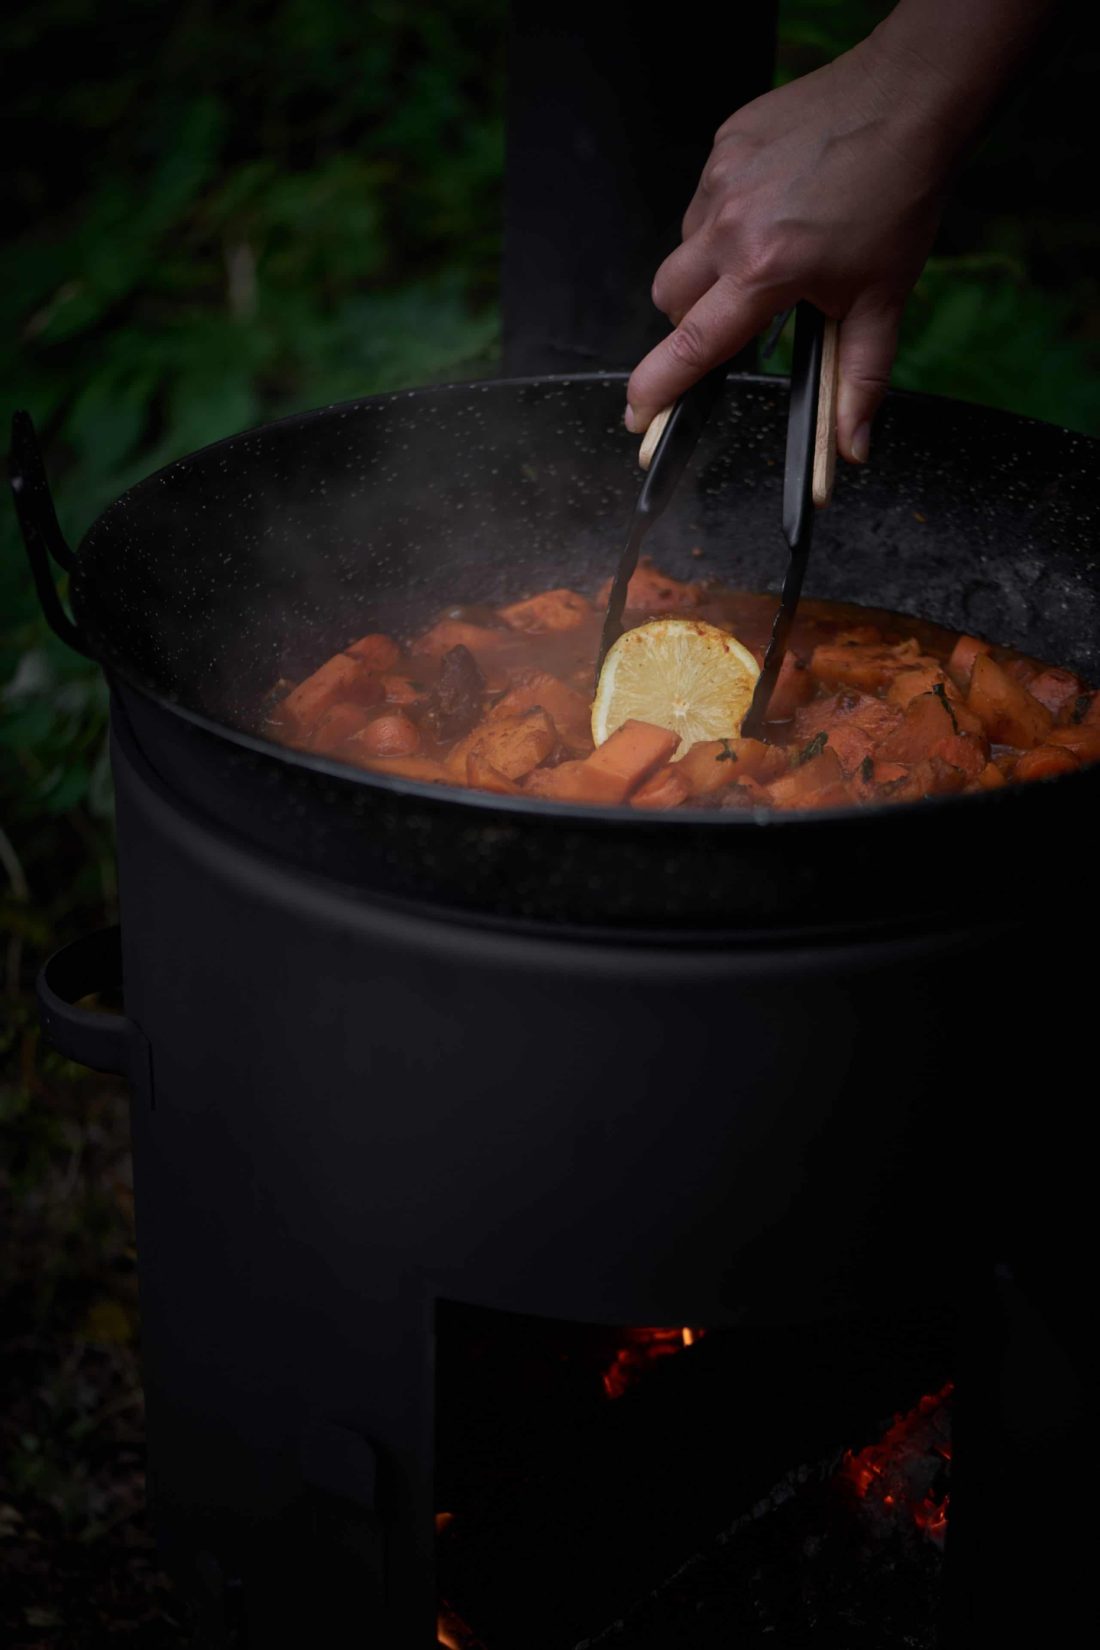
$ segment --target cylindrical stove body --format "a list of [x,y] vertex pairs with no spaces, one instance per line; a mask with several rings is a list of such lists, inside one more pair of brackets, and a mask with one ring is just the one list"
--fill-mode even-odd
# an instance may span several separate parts
[[[154,1504],[166,1546],[183,1572],[211,1548],[224,1576],[243,1575],[252,1635],[319,1590],[308,1543],[320,1491],[357,1503],[369,1536],[348,1562],[360,1581],[349,1645],[373,1622],[385,1645],[432,1643],[432,1324],[436,1298],[583,1321],[724,1324],[805,1320],[952,1288],[978,1230],[990,1239],[970,1146],[999,1104],[987,1046],[963,1034],[987,1002],[974,987],[1021,940],[1000,928],[718,943],[705,934],[663,942],[483,925],[463,916],[403,908],[282,865],[213,826],[158,782],[117,710],[115,729],[126,1005],[151,1045],[151,1091],[135,1096],[135,1167]],[[372,1593],[372,1563],[386,1580]]]

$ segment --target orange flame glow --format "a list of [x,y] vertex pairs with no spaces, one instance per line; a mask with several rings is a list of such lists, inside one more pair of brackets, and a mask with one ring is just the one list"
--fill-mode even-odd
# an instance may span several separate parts
[[616,1353],[614,1360],[604,1373],[602,1379],[604,1390],[609,1398],[619,1398],[640,1378],[644,1371],[660,1358],[673,1354],[693,1345],[705,1335],[705,1329],[694,1327],[668,1328],[641,1327],[625,1330],[626,1340]]
[[839,1474],[861,1498],[893,1513],[900,1507],[907,1508],[915,1526],[937,1545],[943,1545],[948,1520],[949,1494],[938,1496],[917,1483],[912,1469],[920,1464],[927,1473],[927,1459],[931,1452],[947,1462],[952,1454],[946,1439],[928,1435],[953,1391],[953,1383],[948,1383],[940,1392],[923,1396],[913,1410],[897,1417],[879,1441],[859,1451],[845,1451]]

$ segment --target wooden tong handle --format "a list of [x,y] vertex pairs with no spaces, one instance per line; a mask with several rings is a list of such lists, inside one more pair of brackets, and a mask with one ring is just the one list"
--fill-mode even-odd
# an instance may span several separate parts
[[644,434],[638,451],[638,462],[643,471],[648,471],[658,444],[673,410],[673,406],[669,405],[656,414]]
[[[824,328],[812,484],[813,503],[821,509],[831,500],[834,482],[836,459],[836,416],[838,385],[838,321],[826,319]],[[657,413],[646,430],[639,447],[638,462],[643,471],[648,471],[657,447],[673,409],[671,405]]]
[[837,444],[836,422],[838,385],[838,341],[839,325],[836,320],[826,318],[822,338],[822,351],[812,481],[812,495],[814,506],[824,508],[831,499],[834,484]]

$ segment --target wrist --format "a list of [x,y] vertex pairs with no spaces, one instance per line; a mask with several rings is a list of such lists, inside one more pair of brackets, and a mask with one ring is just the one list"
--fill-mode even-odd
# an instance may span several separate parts
[[941,176],[950,170],[981,130],[1029,57],[1059,7],[1058,0],[913,0],[899,0],[893,10],[855,50],[862,71],[879,102],[881,113],[902,133],[920,142],[930,165]]

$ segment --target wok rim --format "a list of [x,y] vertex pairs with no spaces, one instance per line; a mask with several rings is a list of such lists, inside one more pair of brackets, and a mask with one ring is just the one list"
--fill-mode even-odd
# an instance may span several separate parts
[[[1074,772],[1024,784],[1007,784],[993,790],[929,797],[910,802],[800,810],[695,808],[646,811],[631,808],[629,803],[599,806],[506,796],[448,784],[406,780],[294,749],[230,727],[151,688],[117,665],[92,654],[113,690],[115,678],[151,704],[208,735],[266,759],[386,796],[441,802],[489,814],[607,826],[626,826],[648,832],[681,830],[703,825],[797,833],[800,827],[858,823],[867,830],[894,818],[938,818],[946,807],[957,811],[963,804],[993,806],[1026,796],[1036,788],[1086,783],[1091,763]],[[286,431],[323,416],[367,408],[381,409],[402,401],[488,390],[628,382],[627,371],[612,370],[483,378],[391,390],[292,413],[221,438],[169,462],[133,484],[102,510],[79,541],[72,581],[72,607],[79,625],[81,621],[82,553],[90,538],[114,513],[181,467],[236,444],[275,430]],[[995,422],[1055,432],[1100,450],[1100,438],[1005,410],[957,398],[891,388],[886,399],[963,408]],[[778,388],[789,382],[785,374],[730,373],[737,383]]]

